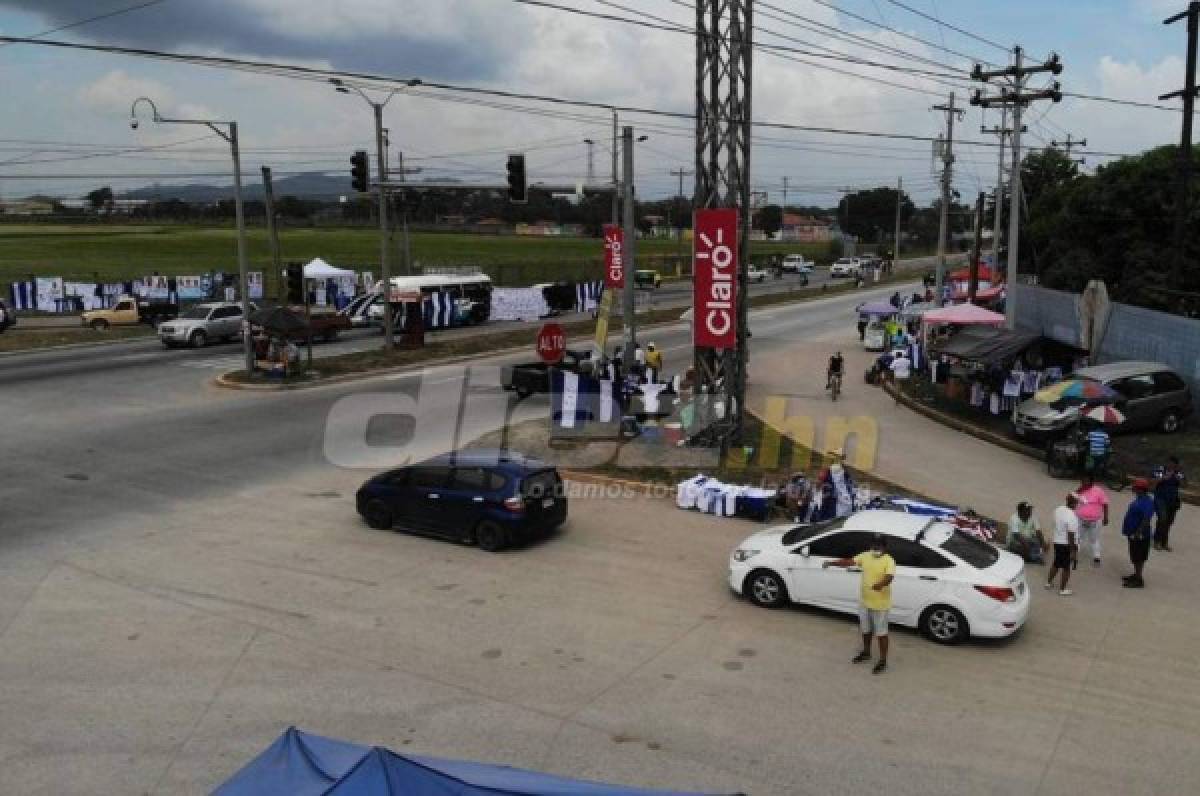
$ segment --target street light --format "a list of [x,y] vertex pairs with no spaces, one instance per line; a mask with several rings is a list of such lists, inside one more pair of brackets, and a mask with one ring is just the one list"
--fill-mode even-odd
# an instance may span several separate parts
[[[346,94],[357,93],[373,109],[375,122],[379,203],[381,274],[384,291],[383,313],[384,319],[384,351],[391,351],[394,345],[394,329],[392,307],[390,301],[390,281],[391,275],[388,238],[387,194],[384,185],[387,181],[385,132],[383,126],[383,109],[401,89],[391,89],[381,102],[373,100],[369,95],[356,85],[346,83],[339,78],[330,78],[329,81],[338,93]],[[422,81],[418,79],[410,79],[405,84],[408,88],[420,85]]]
[[242,332],[245,368],[248,375],[253,373],[255,360],[252,337],[249,332],[249,303],[247,277],[247,251],[241,175],[240,153],[238,139],[238,123],[234,121],[166,118],[160,114],[155,103],[147,97],[139,97],[132,103],[130,124],[132,129],[138,129],[139,121],[137,114],[138,106],[143,103],[149,105],[152,113],[151,120],[158,124],[182,124],[206,126],[230,144],[233,169],[235,201],[235,215],[237,231],[237,251],[239,275],[239,291],[241,299],[243,322]]

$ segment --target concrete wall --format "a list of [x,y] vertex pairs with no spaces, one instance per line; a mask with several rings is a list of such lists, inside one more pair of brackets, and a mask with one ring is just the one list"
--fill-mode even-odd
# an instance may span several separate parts
[[[1099,363],[1123,360],[1145,360],[1165,363],[1173,368],[1195,391],[1200,392],[1200,321],[1114,302],[1102,342],[1092,361]],[[1039,332],[1047,337],[1074,345],[1081,345],[1079,299],[1078,295],[1032,286],[1018,285],[1018,327]]]

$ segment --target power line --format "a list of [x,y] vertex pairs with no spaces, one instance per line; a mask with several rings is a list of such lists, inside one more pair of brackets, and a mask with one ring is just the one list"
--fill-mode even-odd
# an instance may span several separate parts
[[899,30],[893,27],[882,24],[848,10],[825,0],[812,0],[818,4],[828,8],[838,13],[892,33],[925,46],[951,54],[971,62],[983,60],[974,56],[951,49],[945,46],[945,42],[940,46],[936,43]]
[[[83,26],[92,23],[165,3],[169,0],[148,0],[132,5],[56,27],[31,35],[30,38],[41,38],[45,36]],[[0,45],[7,46],[8,42]]]
[[[1001,50],[1007,53],[1010,48],[984,37],[942,21],[924,12],[914,8],[899,0],[886,0],[890,3],[924,19],[933,22],[939,26],[953,31],[984,44]],[[814,0],[820,3],[821,0]]]

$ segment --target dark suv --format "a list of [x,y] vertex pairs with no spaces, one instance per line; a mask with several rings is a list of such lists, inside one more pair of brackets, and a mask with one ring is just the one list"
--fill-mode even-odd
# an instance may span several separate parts
[[356,509],[371,527],[381,529],[403,528],[407,530],[472,543],[487,551],[499,551],[516,541],[553,530],[566,520],[568,507],[562,480],[553,466],[514,451],[491,449],[443,454],[423,462],[383,473],[368,480],[356,493]]

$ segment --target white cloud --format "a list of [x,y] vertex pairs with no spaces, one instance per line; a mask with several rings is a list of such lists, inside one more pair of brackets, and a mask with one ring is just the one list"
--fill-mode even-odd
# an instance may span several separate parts
[[120,68],[107,73],[97,80],[80,88],[78,92],[78,98],[86,107],[103,115],[116,114],[127,116],[133,99],[144,96],[152,98],[162,110],[171,100],[171,90],[161,83],[151,79],[133,77]]

